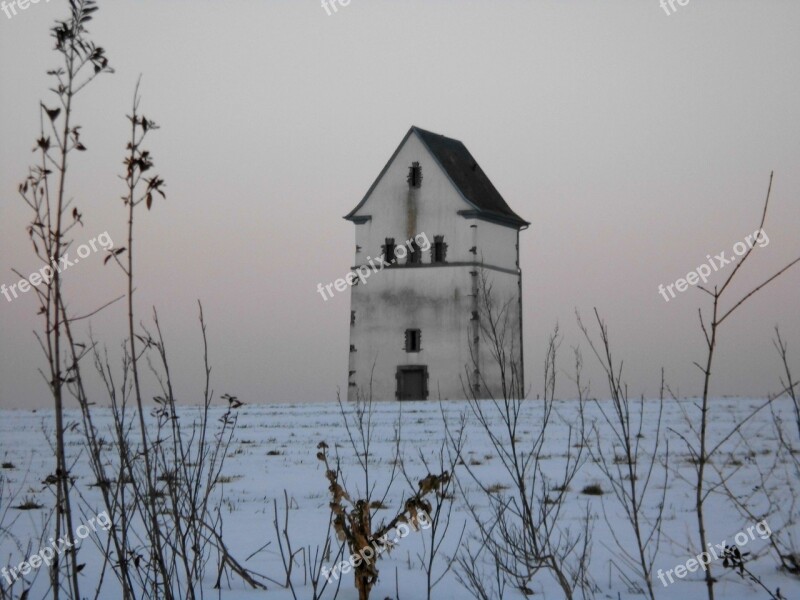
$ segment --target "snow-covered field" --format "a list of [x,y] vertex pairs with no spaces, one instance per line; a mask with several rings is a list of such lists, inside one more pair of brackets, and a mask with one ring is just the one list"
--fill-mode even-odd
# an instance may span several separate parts
[[[318,443],[323,440],[340,455],[349,486],[358,487],[359,471],[336,402],[300,405],[248,405],[240,409],[237,431],[227,459],[222,500],[225,539],[231,551],[252,570],[280,580],[284,577],[272,522],[273,499],[282,507],[285,489],[291,502],[289,530],[295,548],[322,544],[330,514],[324,467],[316,457]],[[53,471],[53,457],[46,434],[54,428],[52,411],[1,410],[0,415],[0,457],[7,492],[15,492],[14,506],[27,499],[45,506],[41,509],[7,511],[5,524],[9,534],[0,536],[0,563],[13,567],[25,560],[29,540],[34,553],[53,497],[43,480]],[[754,493],[752,513],[765,517],[772,535],[800,542],[800,532],[786,529],[786,520],[798,517],[792,499],[800,494],[800,475],[783,456],[766,484],[774,505],[770,510],[759,490],[762,485],[757,464],[763,472],[774,467],[778,450],[771,411],[763,410],[743,427],[714,459],[714,467],[733,474],[729,485],[743,496]],[[592,496],[581,493],[585,485],[598,484],[607,492],[610,486],[591,458],[583,466],[568,492],[562,526],[580,530],[587,504],[592,514],[591,572],[598,598],[639,598],[619,576],[617,568],[621,563],[604,513],[610,521],[617,538],[634,550],[632,531],[613,495]],[[664,514],[664,531],[656,566],[666,571],[686,562],[700,552],[694,510],[693,464],[679,435],[692,436],[681,406],[696,420],[698,413],[687,400],[665,404],[663,431],[669,439],[669,476]],[[373,472],[379,490],[391,471],[396,427],[400,422],[403,457],[417,480],[425,475],[418,452],[436,462],[443,435],[442,409],[453,424],[469,405],[450,401],[441,406],[434,403],[383,403],[374,405]],[[430,531],[421,530],[401,540],[390,555],[384,555],[378,563],[381,576],[371,595],[375,598],[424,599],[425,579],[419,563],[423,539]],[[747,566],[772,590],[779,587],[786,599],[800,599],[800,580],[778,570],[776,556],[769,550],[767,535],[755,534],[742,549],[751,552]],[[468,421],[465,459],[484,484],[505,486],[509,481],[485,435],[473,418]],[[734,543],[734,535],[756,525],[720,493],[709,498],[707,537],[713,543]],[[103,510],[83,450],[79,429],[68,433],[68,448],[82,500],[79,507],[86,520]],[[566,423],[577,422],[577,401],[556,402],[557,416],[551,421],[544,470],[557,474],[568,448]],[[763,400],[715,399],[712,406],[712,445]],[[715,562],[718,599],[768,598],[764,591]],[[458,492],[453,520],[441,551],[447,557],[459,551],[459,537],[464,527],[463,546],[476,530]],[[706,594],[700,570],[667,587],[654,580],[658,598],[702,598]],[[234,578],[222,598],[291,598],[291,593],[268,581],[268,592],[248,589]],[[94,590],[99,571],[99,549],[87,539],[79,555],[87,567],[80,576],[84,590]],[[451,570],[434,589],[433,598],[470,598]],[[529,440],[541,423],[541,407],[535,400],[526,403],[521,441]],[[386,517],[409,495],[410,486],[400,477],[387,499]],[[662,493],[663,469],[659,469],[652,482],[645,512],[654,515]],[[562,594],[546,576],[531,583],[536,598],[560,598]],[[456,472],[471,502],[487,505],[462,466]],[[657,402],[646,403],[644,449],[654,437]],[[587,407],[589,419],[596,421],[601,441],[610,444],[610,437],[595,405]],[[106,573],[100,599],[120,598],[111,574]],[[346,575],[338,598],[356,598],[351,575]],[[30,598],[46,596],[47,574],[41,572]],[[788,403],[776,402],[776,410],[790,426],[795,418]],[[299,598],[311,597],[298,566],[296,577]],[[218,596],[212,588],[216,570],[209,568],[207,596]],[[108,411],[97,408],[101,428],[108,425]],[[799,446],[796,429],[786,426],[796,451]],[[510,589],[505,597],[523,598],[521,591]],[[184,408],[182,419],[192,419],[193,409]],[[66,420],[79,420],[76,412]]]

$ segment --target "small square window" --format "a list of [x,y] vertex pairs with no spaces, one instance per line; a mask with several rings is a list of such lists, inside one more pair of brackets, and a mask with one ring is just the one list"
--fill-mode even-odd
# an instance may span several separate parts
[[408,329],[405,333],[405,348],[406,352],[417,352],[421,351],[421,330],[417,329]]

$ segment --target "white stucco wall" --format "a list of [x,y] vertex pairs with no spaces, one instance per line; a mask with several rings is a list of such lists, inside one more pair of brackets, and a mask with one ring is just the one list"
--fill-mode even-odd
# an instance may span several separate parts
[[[350,369],[355,371],[348,395],[352,399],[357,387],[364,394],[369,393],[371,377],[373,399],[395,399],[397,366],[426,365],[428,370],[429,399],[453,399],[465,397],[462,384],[466,368],[472,371],[473,363],[470,349],[472,332],[470,325],[473,309],[472,276],[468,267],[447,268],[388,269],[371,275],[366,284],[356,285],[351,291],[355,322],[351,327],[350,343],[357,350],[350,353]],[[518,280],[516,276],[489,270],[487,277],[499,306],[509,301],[511,324],[507,333],[507,349],[517,352],[519,343],[518,310]],[[499,369],[486,344],[482,342],[478,346],[480,350],[480,369],[494,394],[498,393]],[[404,346],[406,329],[421,329],[421,352],[406,352]]]
[[[431,265],[431,249],[423,253],[422,266],[407,266],[408,258],[398,260],[398,266],[371,273],[367,281],[351,288],[351,308],[355,313],[355,323],[351,325],[350,382],[348,397],[353,400],[357,391],[368,395],[371,383],[373,399],[395,399],[397,366],[426,365],[428,372],[428,399],[453,399],[466,397],[461,384],[467,368],[472,371],[471,347],[475,347],[471,317],[476,308],[473,290],[477,263],[484,263],[498,300],[518,300],[517,233],[515,229],[457,215],[458,211],[471,209],[418,137],[412,132],[355,216],[370,216],[370,221],[355,225],[357,250],[353,266],[362,266],[381,254],[386,238],[391,237],[398,246],[418,234],[424,234],[433,245],[435,235],[443,235],[447,247],[446,264]],[[416,353],[407,353],[404,346],[406,329],[421,329],[423,349]],[[482,373],[496,387],[496,369],[488,355],[488,349],[479,344]],[[423,180],[420,189],[410,189],[407,180],[409,166],[415,161],[421,163]],[[517,319],[510,341],[518,352],[520,327]],[[519,319],[519,303],[513,303],[513,318]]]
[[[474,257],[468,252],[472,244],[472,234],[469,224],[478,222],[458,217],[457,211],[472,208],[463,199],[418,137],[413,133],[403,146],[365,203],[355,215],[370,215],[372,220],[356,227],[356,245],[361,247],[361,252],[356,254],[354,264],[362,264],[367,258],[379,256],[386,238],[394,238],[396,244],[401,244],[414,235],[424,233],[432,243],[435,235],[444,235],[448,247],[447,262],[468,261]],[[407,183],[408,167],[417,160],[422,168],[423,183],[419,189],[410,190]],[[430,252],[422,260],[426,263],[430,262]]]
[[478,240],[477,238],[478,261],[490,265],[516,271],[518,267],[517,262],[518,253],[516,248],[517,240],[517,230],[490,222],[475,219],[469,222],[477,225]]

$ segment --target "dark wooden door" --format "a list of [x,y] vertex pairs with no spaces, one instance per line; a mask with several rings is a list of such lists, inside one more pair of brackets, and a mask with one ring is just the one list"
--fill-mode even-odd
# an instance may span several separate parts
[[398,386],[397,396],[399,400],[423,400],[427,398],[427,390],[426,379],[427,375],[425,367],[400,367],[397,374]]

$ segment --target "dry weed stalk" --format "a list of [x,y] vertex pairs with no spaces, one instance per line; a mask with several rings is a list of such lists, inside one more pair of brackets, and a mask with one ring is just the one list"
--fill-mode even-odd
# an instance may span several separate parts
[[[66,353],[65,330],[71,322],[83,317],[67,316],[61,267],[72,244],[70,233],[77,225],[83,226],[81,213],[67,196],[68,155],[86,150],[81,138],[81,127],[73,122],[74,104],[77,95],[99,75],[111,71],[104,50],[89,39],[86,25],[98,9],[94,0],[69,0],[70,18],[59,22],[50,30],[62,65],[47,72],[54,81],[52,89],[58,104],[51,108],[42,103],[40,113],[40,133],[34,148],[40,161],[31,167],[28,175],[19,187],[19,194],[34,214],[27,229],[36,256],[42,263],[40,284],[35,284],[16,270],[15,272],[30,284],[39,304],[39,314],[43,316],[43,332],[36,336],[47,362],[47,370],[40,372],[47,383],[53,399],[55,414],[55,468],[54,472],[56,513],[54,538],[74,532],[73,480],[66,456],[65,443],[64,400],[66,385],[74,380],[75,374],[63,358]],[[79,586],[77,549],[73,546],[53,562],[50,572],[51,597],[58,600],[63,592],[69,597],[78,600],[82,597]]]
[[[517,336],[510,317],[514,299],[504,303],[494,295],[486,273],[482,270],[478,285],[478,316],[482,347],[486,346],[500,377],[500,395],[495,397],[477,357],[472,355],[473,368],[466,368],[462,385],[472,414],[499,459],[502,469],[509,477],[510,489],[500,489],[490,485],[465,461],[463,467],[489,504],[489,517],[471,502],[459,481],[459,487],[477,531],[471,540],[478,550],[465,546],[459,559],[458,579],[476,599],[501,598],[508,584],[527,594],[533,593],[532,586],[535,578],[544,574],[553,578],[565,597],[570,600],[578,593],[591,597],[594,587],[588,572],[591,542],[591,518],[587,504],[582,531],[577,533],[564,526],[562,517],[571,483],[586,460],[584,449],[586,433],[583,400],[579,401],[577,418],[563,419],[567,431],[566,450],[560,473],[555,479],[547,475],[544,468],[547,455],[552,451],[548,429],[554,416],[556,377],[556,359],[560,338],[557,327],[550,337],[545,361],[543,398],[536,401],[541,409],[541,421],[529,440],[523,440],[522,431],[527,427],[522,410],[533,400],[528,400],[515,347]],[[479,374],[480,386],[468,385],[474,372]],[[491,567],[486,567],[480,559],[484,552],[488,553]],[[485,573],[484,568],[492,568],[491,576]],[[488,397],[481,398],[481,389]]]
[[[600,334],[599,349],[578,314],[577,319],[579,327],[602,368],[608,383],[611,407],[608,411],[600,401],[594,401],[611,435],[611,456],[604,446],[599,430],[595,429],[595,443],[589,447],[592,457],[604,475],[617,501],[622,508],[633,531],[636,542],[635,552],[616,534],[615,527],[604,508],[604,516],[617,550],[616,555],[620,562],[614,565],[630,590],[634,589],[654,600],[653,569],[660,546],[665,503],[668,486],[669,440],[665,441],[665,452],[663,462],[659,460],[659,450],[661,446],[665,383],[663,369],[661,373],[661,382],[654,436],[645,450],[642,445],[645,417],[645,400],[641,395],[638,405],[638,416],[632,414],[627,386],[622,377],[622,362],[616,363],[612,355],[611,345],[607,327],[595,308],[595,316]],[[663,467],[662,489],[657,507],[652,517],[646,509],[646,500],[657,467]],[[582,361],[580,354],[576,349],[576,367],[579,397],[584,394],[579,378]]]
[[[75,528],[76,497],[84,501],[84,514],[97,513],[78,487],[65,451],[65,432],[83,427],[84,442],[101,501],[113,524],[104,540],[98,533],[93,540],[105,557],[93,596],[99,599],[107,567],[116,575],[124,600],[139,598],[195,598],[201,595],[205,565],[215,552],[222,571],[236,573],[253,587],[264,587],[231,556],[222,540],[221,515],[213,504],[219,489],[217,481],[236,422],[233,403],[215,431],[211,422],[208,356],[202,307],[200,317],[205,353],[206,381],[203,412],[198,422],[182,426],[177,413],[163,336],[156,316],[157,335],[142,334],[134,328],[134,209],[143,203],[150,210],[155,195],[163,195],[164,179],[152,174],[153,160],[142,141],[157,125],[139,113],[138,84],[129,120],[131,133],[124,162],[126,192],[122,199],[128,210],[128,245],[109,249],[104,263],[113,260],[124,272],[128,288],[126,296],[128,337],[123,347],[122,377],[118,385],[108,359],[91,337],[81,342],[76,325],[112,303],[80,316],[70,313],[64,291],[61,260],[68,266],[67,254],[73,244],[72,229],[84,225],[84,215],[67,195],[68,155],[86,152],[80,127],[73,122],[76,96],[100,74],[111,72],[104,50],[89,40],[86,25],[98,9],[94,0],[69,0],[70,18],[51,28],[56,50],[64,64],[49,72],[58,104],[52,108],[41,104],[40,134],[35,147],[40,159],[19,187],[19,193],[34,214],[28,229],[35,255],[42,261],[41,284],[33,285],[45,329],[37,338],[49,365],[44,374],[54,400],[56,469],[44,481],[55,489],[55,539],[71,535]],[[63,594],[74,600],[88,597],[80,591],[78,573],[85,566],[78,563],[76,543],[54,559],[50,574],[50,594],[56,600]],[[91,355],[111,400],[113,420],[109,440],[98,429],[82,363]],[[161,386],[162,394],[156,398],[155,438],[147,429],[141,361],[147,360]],[[80,406],[81,422],[64,423],[64,395],[71,394]]]
[[[705,549],[708,545],[705,509],[708,496],[720,486],[709,481],[706,470],[710,465],[712,456],[748,421],[757,413],[771,404],[771,398],[747,416],[716,445],[711,446],[708,427],[710,420],[710,389],[713,365],[722,326],[744,303],[799,262],[800,257],[791,261],[748,292],[741,295],[726,309],[722,309],[722,301],[727,300],[729,287],[747,261],[756,246],[751,244],[731,273],[720,286],[714,286],[713,291],[702,285],[696,286],[702,291],[710,296],[712,304],[710,315],[704,315],[703,310],[698,308],[699,321],[706,342],[706,352],[703,364],[694,362],[703,375],[703,388],[700,403],[696,406],[699,411],[699,425],[694,427],[695,420],[686,415],[686,420],[695,439],[691,440],[679,432],[675,432],[684,442],[691,455],[695,471],[692,483],[695,489],[695,504],[694,509],[697,521],[699,547]],[[768,210],[774,174],[771,173],[759,225],[757,231],[763,230]],[[716,581],[710,564],[704,571],[708,600],[714,600],[714,586]]]
[[[325,464],[325,476],[329,483],[328,489],[331,495],[330,506],[334,530],[339,540],[346,543],[352,556],[361,555],[363,550],[373,548],[376,560],[384,550],[390,551],[394,543],[387,536],[401,523],[409,525],[414,530],[419,529],[421,520],[429,519],[429,515],[433,512],[433,508],[426,496],[433,493],[441,493],[450,482],[450,473],[446,471],[438,475],[429,474],[418,482],[418,490],[404,502],[403,507],[390,521],[381,523],[373,529],[373,509],[382,506],[368,500],[360,498],[353,499],[345,488],[339,463],[332,467],[329,461],[327,444],[323,440],[318,446],[317,458]],[[367,600],[379,574],[375,560],[356,560],[354,568],[355,586],[359,595],[359,600]]]
[[[423,552],[416,557],[425,574],[426,592],[426,600],[432,600],[433,590],[454,567],[457,563],[457,553],[440,560],[440,551],[454,519],[453,510],[455,505],[454,496],[456,486],[454,481],[456,467],[462,460],[463,449],[466,441],[466,414],[461,414],[457,426],[454,430],[450,429],[443,404],[439,402],[445,434],[433,461],[427,457],[421,448],[417,453],[425,472],[430,473],[435,470],[441,473],[451,473],[450,477],[443,479],[433,495],[432,511],[428,511],[430,525],[423,539]],[[399,456],[401,472],[409,487],[413,489],[415,485],[405,461],[402,456]],[[464,522],[455,547],[460,548],[465,533],[467,522]],[[432,462],[436,462],[435,469]]]

